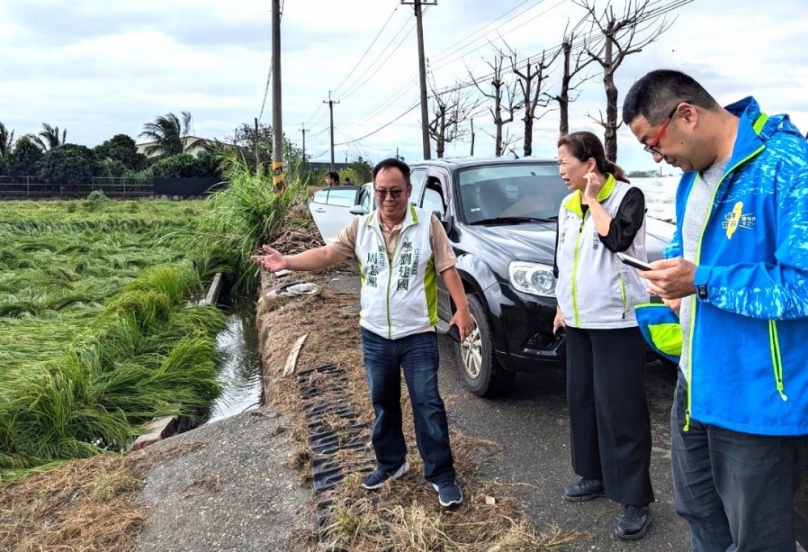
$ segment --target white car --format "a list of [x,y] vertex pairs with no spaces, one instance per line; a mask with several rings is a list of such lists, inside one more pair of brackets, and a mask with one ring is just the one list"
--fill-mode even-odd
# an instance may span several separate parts
[[309,209],[323,240],[327,244],[335,240],[340,231],[349,224],[353,217],[368,213],[373,207],[372,183],[368,183],[361,186],[337,186],[327,187],[314,193],[309,204]]
[[[359,186],[348,185],[327,187],[314,193],[309,204],[309,209],[323,240],[327,244],[333,241],[342,229],[349,224],[353,217],[365,214],[375,208],[375,201],[372,181]],[[425,180],[426,168],[414,168],[410,178],[412,186],[411,202],[415,204]]]

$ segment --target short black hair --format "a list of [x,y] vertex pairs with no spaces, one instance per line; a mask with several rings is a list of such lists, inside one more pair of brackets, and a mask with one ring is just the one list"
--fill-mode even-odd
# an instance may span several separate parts
[[395,168],[399,170],[403,175],[408,186],[411,186],[410,175],[410,168],[406,163],[396,158],[387,158],[376,164],[372,171],[373,181],[375,183],[377,175],[381,170]]
[[339,183],[340,181],[340,177],[338,173],[334,171],[330,171],[326,173],[326,177],[330,177],[335,183]]
[[623,121],[627,124],[631,124],[637,117],[642,116],[652,125],[661,124],[678,103],[685,102],[709,110],[714,110],[721,107],[718,103],[695,79],[681,72],[673,70],[655,70],[647,74],[634,83],[626,95],[623,104]]

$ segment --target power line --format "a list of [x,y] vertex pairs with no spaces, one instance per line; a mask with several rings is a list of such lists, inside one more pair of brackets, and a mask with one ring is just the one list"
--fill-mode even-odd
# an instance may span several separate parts
[[[408,92],[405,86],[400,85],[392,94],[395,98],[391,100],[389,95],[378,103],[363,115],[360,115],[360,120],[351,122],[347,126],[349,127],[358,125],[394,103],[402,96]],[[462,49],[456,49],[445,56],[440,56],[441,53],[448,51],[458,44],[465,42],[479,32],[497,21],[501,19],[531,0],[524,0],[495,19],[469,35],[465,38],[440,51],[435,61],[440,61]],[[378,69],[371,74],[357,87],[359,81],[384,53],[396,37],[391,41],[369,67],[363,73],[346,94],[340,99],[345,99],[357,91],[372,77],[375,75]],[[521,15],[541,4],[544,0],[538,0],[536,3],[521,11],[501,24],[495,27],[492,31],[500,28]],[[387,61],[400,46],[412,30],[411,28],[407,35],[402,39],[393,51],[387,57],[381,65],[383,66]],[[551,10],[546,10],[536,16],[530,19],[529,22],[546,13]],[[506,34],[526,24],[526,22],[504,33]],[[315,136],[321,134],[328,129],[325,129]],[[403,28],[399,30],[396,36],[400,34]],[[560,3],[550,8],[551,9],[557,7]],[[412,77],[409,77],[406,82],[410,81]],[[426,6],[424,10],[424,14],[427,8]],[[479,38],[472,41],[476,42]],[[318,108],[322,107],[322,103]],[[475,51],[481,48],[476,48]],[[447,65],[443,64],[441,67]],[[437,68],[433,66],[433,69]]]
[[[509,30],[500,34],[501,37],[514,31],[551,11],[567,1],[568,0],[560,0],[558,3],[530,18]],[[483,44],[471,50],[463,53],[459,58],[455,58],[442,64],[434,65],[432,70],[434,70],[444,67],[462,59],[462,58],[487,46],[487,44]],[[539,3],[543,2],[545,0],[541,0]],[[507,21],[510,22],[513,18]],[[532,6],[531,9],[536,6]]]
[[391,121],[379,128],[359,138],[347,142],[336,144],[334,145],[337,146],[344,145],[360,141],[379,132],[385,128],[396,122],[412,111],[420,106],[420,101],[414,104],[408,109],[403,113]]
[[[693,0],[674,0],[666,4],[651,10],[642,17],[637,23],[641,23],[656,18],[695,1]],[[403,113],[379,128],[359,138],[346,142],[334,145],[337,146],[360,141],[381,131],[402,118],[421,104],[418,101]],[[440,95],[464,89],[474,85],[474,82],[461,82],[454,86],[435,92]],[[535,54],[525,58],[522,62],[517,63],[517,69],[522,68],[528,63],[531,58],[540,54]],[[580,39],[573,43],[573,48],[580,48],[584,43],[586,39]],[[559,45],[549,50],[545,50],[552,56],[554,52],[561,49],[563,45]],[[493,73],[477,78],[476,80],[486,80],[492,77]],[[502,68],[505,74],[513,72],[513,68]],[[541,15],[558,6],[557,5],[545,10]],[[661,0],[654,2],[652,4],[661,4]],[[399,99],[402,94],[396,97],[394,101]]]
[[[669,3],[658,8],[651,10],[636,22],[642,23],[660,16],[693,2],[695,0],[674,0]],[[435,92],[439,95],[450,93],[474,86],[474,81],[470,82],[462,82]],[[516,64],[516,69],[521,69],[527,66],[531,58],[541,54],[541,52],[525,57],[522,61]],[[561,44],[545,51],[551,57],[562,48]],[[495,76],[494,73],[490,73],[476,78],[477,81],[485,81]],[[573,43],[573,49],[579,48],[585,43],[585,39],[580,39]],[[502,67],[503,74],[512,73],[514,68]],[[657,4],[661,2],[653,2]]]
[[[368,79],[376,74],[381,67],[400,46],[407,37],[415,28],[415,22],[407,20],[404,24],[380,53],[374,60],[348,89],[344,95],[339,98],[343,100],[355,93]],[[412,25],[403,38],[377,69],[366,79],[358,87],[357,84],[370,70],[394,42],[404,30],[404,29],[412,23]]]
[[[407,80],[398,85],[391,95],[395,95],[396,99],[390,100],[390,95],[383,99],[367,112],[363,115],[360,115],[360,121],[356,122],[352,122],[347,125],[349,127],[358,125],[375,115],[377,113],[384,110],[387,107],[392,104],[407,92],[406,85],[409,81],[417,75],[414,72]],[[482,27],[473,33],[469,35],[464,39],[441,51],[444,52],[450,49],[459,43],[463,42],[481,30],[489,26],[493,23],[512,12],[516,9],[528,2],[533,0],[525,0],[523,1],[501,15],[491,22]],[[540,4],[546,0],[539,0],[535,4],[517,14],[500,25],[490,30],[496,30],[503,26],[517,17],[523,14],[532,9]],[[361,86],[360,86],[348,94],[342,97],[342,99],[346,98],[351,95],[358,90]],[[376,70],[375,72],[362,82],[363,86],[370,78],[376,74]],[[437,62],[444,58],[449,56],[444,56],[442,57],[437,57]],[[397,49],[406,38],[406,35],[396,48]],[[392,56],[392,52],[385,60],[385,63]],[[538,15],[541,15],[545,13],[550,10],[547,10]],[[424,9],[424,14],[426,11],[426,6]],[[434,63],[432,69],[435,70]],[[459,50],[457,50],[450,53],[454,53]],[[412,29],[408,32],[412,33]],[[507,31],[505,34],[512,31]],[[475,51],[481,48],[476,48]],[[441,67],[445,66],[444,63]],[[476,43],[476,40],[472,41]]]
[[439,52],[435,55],[431,57],[434,64],[453,55],[467,46],[484,38],[490,32],[495,31],[543,3],[546,0],[538,0],[532,5],[516,14],[507,20],[486,32],[483,36],[476,38],[467,44],[444,55],[442,54],[453,48],[458,44],[466,42],[473,36],[479,32],[507,15],[530,0],[525,0],[498,17],[498,18],[479,29],[465,38]]
[[365,58],[382,33],[394,16],[398,9],[398,0],[396,0],[397,4],[371,43],[362,55],[357,63],[343,80],[333,91],[335,93],[342,87]]

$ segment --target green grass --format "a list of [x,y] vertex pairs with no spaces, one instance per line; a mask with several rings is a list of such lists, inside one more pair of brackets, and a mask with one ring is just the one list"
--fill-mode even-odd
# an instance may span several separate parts
[[196,248],[186,234],[196,228],[205,203],[156,201],[129,202],[97,201],[87,210],[87,202],[6,202],[0,210],[0,428],[0,481],[20,477],[30,470],[59,461],[90,456],[104,450],[123,450],[153,416],[180,414],[201,419],[220,391],[216,375],[221,355],[216,348],[216,335],[225,328],[224,317],[216,308],[194,305],[193,299],[200,296],[215,270],[234,270],[223,263],[218,243]]
[[0,461],[0,481],[14,479],[64,460],[124,449],[153,417],[180,414],[201,420],[221,390],[217,378],[220,356],[215,336],[225,328],[224,316],[215,308],[194,304],[216,271],[235,276],[236,289],[252,291],[257,288],[257,270],[249,257],[281,228],[292,206],[302,199],[307,184],[291,167],[284,194],[275,193],[265,167],[254,174],[235,155],[225,158],[227,186],[204,201],[110,201],[101,196],[79,201],[5,202],[0,210]]

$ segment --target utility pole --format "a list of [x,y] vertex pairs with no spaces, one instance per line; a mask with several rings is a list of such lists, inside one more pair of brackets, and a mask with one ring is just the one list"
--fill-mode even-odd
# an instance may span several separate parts
[[277,193],[283,193],[285,187],[283,180],[283,143],[281,81],[281,23],[280,0],[272,0],[272,66],[273,138],[273,183]]
[[428,161],[431,157],[430,141],[428,127],[429,123],[427,97],[426,66],[424,48],[423,26],[422,19],[423,13],[422,6],[437,6],[437,0],[401,0],[401,5],[413,5],[416,19],[416,25],[418,45],[421,114],[423,150],[423,158]]
[[305,164],[306,160],[306,143],[305,138],[307,130],[306,128],[305,130],[305,124],[301,124],[301,129],[299,129],[302,133],[302,155],[303,161]]
[[258,119],[257,116],[254,120],[255,128],[254,147],[254,151],[256,167],[256,175],[258,172],[258,168],[260,163],[259,152],[259,126]]
[[333,107],[334,104],[339,104],[340,102],[336,101],[336,102],[331,99],[331,91],[329,91],[329,98],[326,102],[324,99],[323,103],[327,103],[329,105],[330,119],[330,148],[331,152],[330,163],[330,167],[331,171],[335,171],[334,134]]
[[475,135],[474,130],[473,119],[472,117],[470,121],[471,125],[471,141],[470,156],[474,157],[474,151]]

